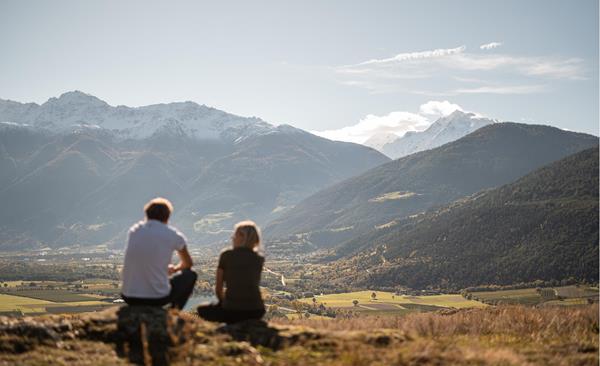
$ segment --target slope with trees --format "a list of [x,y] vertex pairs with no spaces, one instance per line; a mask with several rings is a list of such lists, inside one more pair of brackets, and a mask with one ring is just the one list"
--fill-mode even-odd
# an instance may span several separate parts
[[393,224],[407,217],[436,206],[442,205],[481,190],[506,184],[544,165],[584,149],[598,145],[598,138],[590,135],[571,132],[548,126],[511,123],[496,123],[484,127],[458,140],[434,149],[417,153],[376,167],[360,175],[329,187],[305,199],[294,208],[269,224],[264,232],[271,242],[285,242],[299,237],[316,247],[330,247],[375,228]]
[[492,284],[501,285],[538,280],[562,280],[570,278],[582,281],[598,281],[598,235],[598,147],[575,154],[537,170],[514,182],[496,189],[484,191],[440,208],[416,216],[384,229],[373,230],[336,248],[336,256],[344,258],[339,263],[348,266],[359,263],[362,269],[347,277],[338,279],[359,286],[405,286],[413,288],[436,287],[458,289],[473,285]]

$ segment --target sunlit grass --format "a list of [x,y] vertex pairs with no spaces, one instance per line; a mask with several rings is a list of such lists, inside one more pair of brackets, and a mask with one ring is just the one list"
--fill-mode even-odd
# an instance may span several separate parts
[[[348,308],[355,307],[352,301],[357,300],[358,304],[368,308],[370,304],[384,304],[399,305],[406,304],[427,305],[443,307],[462,308],[479,308],[488,306],[480,302],[466,299],[460,295],[456,294],[433,295],[423,296],[415,296],[395,295],[391,292],[369,291],[359,291],[347,293],[320,295],[315,296],[317,304],[323,303],[325,306],[339,308]],[[313,298],[304,298],[299,300],[305,303],[312,304]],[[376,293],[376,299],[372,298],[372,293]]]

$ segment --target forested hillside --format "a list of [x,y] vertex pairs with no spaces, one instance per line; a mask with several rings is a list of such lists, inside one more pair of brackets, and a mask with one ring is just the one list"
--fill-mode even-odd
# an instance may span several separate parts
[[382,165],[316,193],[301,202],[293,209],[271,222],[265,231],[267,238],[283,242],[299,237],[316,247],[330,247],[377,227],[397,222],[408,216],[442,205],[484,189],[496,187],[510,182],[544,165],[576,152],[598,145],[598,137],[570,132],[547,126],[510,123],[496,123],[484,127],[458,140],[434,149],[414,154]]
[[415,288],[436,287],[462,288],[482,284],[508,284],[538,280],[566,279],[571,277],[580,280],[595,281],[598,277],[598,173],[598,148],[595,147],[570,156],[540,169],[512,183],[496,189],[484,191],[446,206],[384,228],[376,230],[347,242],[336,249],[336,254],[347,258],[340,261],[351,267],[353,262],[359,269],[353,275],[338,279],[361,286],[376,284],[380,286],[406,286]]

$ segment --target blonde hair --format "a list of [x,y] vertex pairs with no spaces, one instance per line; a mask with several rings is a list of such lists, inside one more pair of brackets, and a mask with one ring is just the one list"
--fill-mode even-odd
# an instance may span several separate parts
[[247,220],[237,223],[234,228],[234,233],[241,232],[244,236],[244,242],[242,246],[256,251],[259,247],[261,242],[261,237],[260,228],[252,221]]

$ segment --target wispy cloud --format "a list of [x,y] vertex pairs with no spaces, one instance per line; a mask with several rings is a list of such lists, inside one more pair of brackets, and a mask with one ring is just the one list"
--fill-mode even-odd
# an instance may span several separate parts
[[473,88],[466,88],[458,89],[454,90],[454,93],[459,94],[529,94],[536,93],[545,92],[549,90],[545,85],[514,85],[512,86],[484,86]]
[[357,123],[353,125],[337,129],[321,131],[311,131],[313,134],[333,140],[359,143],[361,144],[365,142],[371,137],[380,134],[394,134],[398,136],[402,136],[409,131],[421,131],[425,129],[434,121],[439,117],[448,115],[457,110],[463,110],[459,105],[451,103],[448,101],[429,101],[420,106],[418,113],[403,111],[398,111],[392,112],[386,115],[379,116],[370,114],[366,116]]
[[523,66],[526,73],[535,76],[546,76],[556,78],[563,78],[575,80],[582,80],[587,78],[584,75],[584,60],[579,58],[571,58],[565,59],[542,60],[538,59]]
[[[350,65],[341,66],[333,68],[344,84],[365,88],[371,93],[403,92],[423,95],[423,89],[428,89],[427,95],[454,95],[457,90],[473,92],[490,93],[494,90],[499,94],[509,94],[512,90],[516,94],[532,93],[547,90],[539,85],[521,85],[517,87],[496,87],[507,80],[523,80],[522,84],[542,84],[544,79],[573,80],[586,79],[584,60],[579,58],[520,56],[496,53],[494,50],[500,46],[502,42],[493,42],[479,46],[487,52],[468,52],[464,45],[453,48],[401,53],[392,57],[373,59]],[[486,79],[489,84],[472,85],[469,80]],[[424,82],[428,79],[432,80],[434,88]],[[458,84],[453,87],[448,84]]]
[[397,55],[390,58],[378,59],[374,59],[370,60],[357,64],[357,66],[377,64],[384,64],[388,63],[409,61],[443,57],[446,56],[461,53],[467,48],[463,45],[455,48],[447,49],[438,49],[425,51],[405,53],[401,53]]
[[480,47],[479,48],[483,50],[490,50],[499,47],[504,43],[500,42],[491,42],[489,43],[480,45]]

